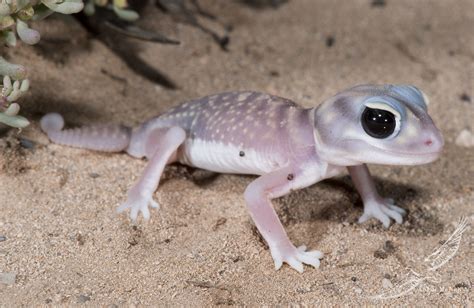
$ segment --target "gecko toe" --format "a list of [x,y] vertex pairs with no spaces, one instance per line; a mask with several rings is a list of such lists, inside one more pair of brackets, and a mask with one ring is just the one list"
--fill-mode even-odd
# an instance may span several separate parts
[[298,247],[297,246],[297,250],[300,252],[305,252],[307,248],[306,245],[302,245]]
[[303,253],[298,256],[299,260],[304,263],[312,266],[315,268],[319,268],[320,264],[319,258],[311,256],[309,253]]
[[148,206],[144,206],[146,207],[141,208],[141,210],[144,220],[147,221],[150,219],[150,212],[148,208]]
[[300,273],[303,273],[304,271],[303,263],[294,257],[292,257],[288,259],[287,262],[291,267]]
[[281,258],[279,259],[274,258],[274,260],[275,270],[279,270],[282,266],[283,264],[283,260]]
[[367,213],[363,213],[363,215],[358,219],[358,223],[361,224],[365,222],[371,218],[371,217],[372,216]]
[[130,207],[127,202],[123,203],[116,209],[117,214],[118,213],[119,214],[123,212],[129,208],[130,208]]
[[402,215],[396,211],[391,209],[387,207],[386,208],[382,208],[382,211],[390,218],[394,219],[396,223],[401,224],[403,221]]
[[150,201],[150,205],[152,208],[159,209],[160,207],[159,203],[155,201],[152,199]]
[[394,205],[395,204],[390,204],[388,207],[392,210],[397,212],[403,216],[407,214],[407,211],[404,209]]

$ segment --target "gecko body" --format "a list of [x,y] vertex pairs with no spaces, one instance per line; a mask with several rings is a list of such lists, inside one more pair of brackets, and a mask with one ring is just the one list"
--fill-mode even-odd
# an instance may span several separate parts
[[400,224],[405,211],[394,205],[392,200],[379,197],[365,163],[408,165],[428,163],[435,160],[439,155],[443,146],[443,139],[427,112],[427,98],[417,87],[403,85],[362,85],[340,92],[316,108],[303,108],[290,100],[268,94],[250,91],[221,93],[186,102],[144,123],[134,130],[119,126],[98,126],[67,130],[62,130],[64,124],[61,115],[48,113],[41,121],[41,126],[52,141],[73,146],[105,151],[124,151],[137,158],[146,157],[149,161],[142,176],[129,191],[127,201],[119,207],[119,211],[131,209],[131,218],[135,221],[140,211],[146,220],[150,217],[149,206],[157,208],[158,204],[152,198],[164,168],[168,163],[179,162],[190,166],[222,173],[251,174],[260,175],[245,190],[244,197],[251,216],[260,232],[268,244],[277,269],[285,262],[298,271],[303,272],[303,263],[318,267],[322,253],[318,251],[307,251],[305,246],[296,248],[288,238],[271,204],[272,199],[339,174],[347,167],[356,187],[364,202],[364,213],[358,221],[363,222],[370,218],[377,218],[388,228],[391,218]]

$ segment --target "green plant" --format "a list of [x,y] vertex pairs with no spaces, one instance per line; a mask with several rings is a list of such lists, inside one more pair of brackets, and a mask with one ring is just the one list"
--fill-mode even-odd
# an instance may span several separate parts
[[[17,47],[17,37],[23,42],[29,45],[35,44],[40,40],[40,36],[39,32],[29,27],[29,22],[41,20],[55,12],[66,14],[76,13],[82,10],[84,6],[82,0],[0,0],[0,40],[6,45],[10,47]],[[3,76],[3,82],[1,87],[0,104],[0,122],[13,127],[23,128],[29,124],[27,119],[18,115],[20,108],[16,101],[29,89],[29,82],[27,78],[27,70],[24,66],[10,63],[0,56],[0,75]]]
[[139,14],[133,10],[127,9],[128,5],[127,0],[89,0],[86,4],[84,9],[84,13],[89,16],[93,15],[95,12],[95,6],[107,8],[113,10],[118,17],[126,21],[131,22],[135,21],[139,18]]

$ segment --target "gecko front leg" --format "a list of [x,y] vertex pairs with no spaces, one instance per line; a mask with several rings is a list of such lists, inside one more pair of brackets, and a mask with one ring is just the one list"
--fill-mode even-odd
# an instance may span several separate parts
[[291,190],[302,187],[295,187],[295,183],[299,182],[301,173],[294,172],[289,168],[284,168],[261,176],[251,183],[245,191],[245,199],[251,215],[258,229],[268,244],[277,270],[282,266],[283,262],[287,263],[293,268],[299,272],[303,272],[303,263],[311,265],[318,269],[323,254],[319,251],[306,251],[306,246],[301,246],[297,248],[291,243],[274,209],[270,200],[288,194]]
[[151,133],[146,142],[145,148],[146,156],[150,159],[142,175],[137,182],[128,192],[128,196],[127,201],[120,206],[117,210],[119,213],[124,211],[129,208],[131,209],[130,216],[134,222],[141,211],[145,220],[149,220],[150,215],[148,207],[149,205],[155,208],[159,207],[158,203],[151,198],[158,186],[160,178],[166,164],[170,163],[176,160],[176,153],[179,146],[184,142],[186,135],[185,131],[179,127],[172,127],[170,128],[163,128],[157,129]]
[[390,224],[390,219],[394,219],[399,224],[403,222],[402,216],[406,214],[405,210],[394,205],[392,199],[386,198],[385,199],[380,196],[377,191],[374,183],[366,164],[361,165],[347,167],[356,188],[361,196],[364,204],[364,213],[359,219],[359,223],[362,223],[371,218],[375,218],[382,222],[384,227],[388,228]]

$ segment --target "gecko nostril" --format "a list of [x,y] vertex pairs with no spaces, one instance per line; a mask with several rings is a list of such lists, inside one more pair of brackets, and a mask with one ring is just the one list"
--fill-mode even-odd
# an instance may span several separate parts
[[425,141],[424,144],[428,146],[431,146],[433,143],[432,139],[429,139]]

